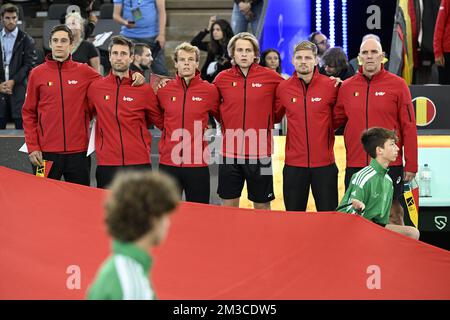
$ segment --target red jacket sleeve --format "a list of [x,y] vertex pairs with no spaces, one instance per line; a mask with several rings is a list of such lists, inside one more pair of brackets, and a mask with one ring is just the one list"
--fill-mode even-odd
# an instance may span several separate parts
[[151,86],[148,86],[149,89],[148,92],[149,97],[147,101],[148,101],[147,107],[146,118],[147,126],[149,126],[153,124],[158,128],[161,130],[163,129],[163,115],[162,111],[159,107],[157,98]]
[[210,106],[210,111],[214,118],[219,122],[220,122],[220,115],[219,110],[220,100],[220,96],[218,90],[216,86],[211,86],[210,95],[209,94],[210,102],[209,100]]
[[434,48],[434,52],[435,58],[443,56],[443,51],[444,33],[445,27],[448,22],[450,9],[450,1],[446,0],[442,0],[438,13],[435,27],[433,44]]
[[344,88],[341,87],[339,90],[336,103],[333,109],[333,125],[334,129],[336,129],[340,127],[346,123],[347,121],[347,114],[346,116],[344,105],[345,107],[345,92]]
[[401,138],[403,142],[405,163],[404,170],[410,172],[417,172],[418,168],[418,153],[417,130],[416,122],[410,93],[408,86],[403,81],[403,86],[401,94],[401,99],[399,99],[398,112],[398,117],[400,122],[401,130]]
[[280,85],[279,85],[276,90],[275,105],[274,123],[280,123],[283,118],[285,114],[285,108],[281,101],[282,89],[281,91]]
[[37,68],[31,71],[28,81],[26,96],[23,106],[22,111],[23,125],[25,137],[25,141],[27,145],[28,151],[30,153],[34,151],[41,151],[38,135],[38,103],[40,98],[39,91],[39,87],[36,81],[36,72]]

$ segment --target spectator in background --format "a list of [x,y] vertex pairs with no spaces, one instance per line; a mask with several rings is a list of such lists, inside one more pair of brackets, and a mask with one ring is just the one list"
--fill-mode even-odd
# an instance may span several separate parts
[[147,83],[149,82],[150,76],[150,70],[153,60],[151,49],[149,45],[144,43],[137,43],[134,47],[134,57],[133,62],[130,66],[130,70],[141,73],[145,78]]
[[449,85],[450,83],[450,0],[442,0],[439,10],[437,19],[435,27],[434,39],[433,43],[434,47],[435,62],[438,67],[439,77],[439,83]]
[[331,77],[340,78],[342,81],[354,75],[353,71],[350,67],[348,63],[347,57],[345,53],[341,47],[334,47],[329,49],[324,53],[322,57],[323,65],[320,69],[320,73]]
[[[227,49],[228,43],[234,34],[230,25],[226,20],[220,19],[216,20],[217,16],[211,16],[209,22],[208,26],[205,30],[201,31],[192,39],[191,44],[197,47],[201,50],[207,52],[207,58],[201,70],[202,79],[207,81],[212,82],[217,74],[223,70],[231,68],[231,59],[228,54]],[[211,40],[208,42],[202,41],[209,32],[211,35]]]
[[71,30],[74,37],[73,45],[71,53],[72,55],[72,60],[77,62],[86,63],[98,72],[100,73],[100,60],[99,53],[95,47],[91,42],[84,40],[83,34],[83,30],[84,20],[78,12],[66,14],[65,23]]
[[261,53],[260,65],[266,67],[267,67],[275,71],[282,76],[285,80],[289,78],[289,75],[281,73],[281,58],[279,52],[275,49],[267,49]]
[[146,43],[150,45],[154,60],[152,66],[153,73],[161,75],[169,75],[165,63],[164,48],[166,40],[165,36],[166,26],[166,19],[165,0],[141,0],[137,1],[121,0],[114,0],[114,6],[113,19],[117,22],[122,25],[121,34],[136,43]]
[[146,173],[126,173],[119,175],[113,184],[111,193],[105,204],[106,215],[105,220],[108,232],[113,239],[112,244],[112,254],[103,264],[89,288],[87,298],[91,300],[151,300],[157,299],[148,277],[152,262],[148,252],[151,247],[160,244],[166,237],[170,224],[169,216],[173,213],[179,203],[179,197],[177,187],[172,179],[160,173],[150,172]]
[[[79,13],[86,23],[83,26],[83,36],[85,40],[89,38],[93,33],[98,19],[93,12],[93,5],[96,0],[72,0],[69,2],[71,5],[67,7],[66,14],[67,15],[71,13],[75,13],[75,12]],[[60,20],[61,24],[65,24],[65,15],[63,15]]]
[[257,36],[261,28],[260,24],[262,23],[261,18],[263,11],[264,4],[264,0],[234,0],[233,10],[232,12],[231,23],[234,34],[236,34],[247,31],[249,22],[251,25],[252,33]]
[[1,20],[4,27],[1,32],[1,43],[0,50],[1,54],[0,81],[0,129],[5,129],[9,116],[13,119],[16,129],[22,129],[22,108],[25,98],[28,74],[36,63],[37,57],[34,40],[26,33],[20,30],[17,26],[19,11],[16,5],[10,4],[6,4],[1,7]]
[[323,65],[322,57],[326,50],[330,49],[330,45],[328,39],[324,34],[319,31],[314,31],[316,32],[311,33],[308,39],[308,40],[316,45],[318,49],[318,54],[317,56],[319,60],[319,67],[322,67]]

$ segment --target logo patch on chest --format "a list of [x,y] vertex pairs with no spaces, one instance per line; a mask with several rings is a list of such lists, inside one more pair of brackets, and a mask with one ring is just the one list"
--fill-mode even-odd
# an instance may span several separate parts
[[192,99],[192,101],[201,101],[204,100],[200,97],[197,97],[193,96]]

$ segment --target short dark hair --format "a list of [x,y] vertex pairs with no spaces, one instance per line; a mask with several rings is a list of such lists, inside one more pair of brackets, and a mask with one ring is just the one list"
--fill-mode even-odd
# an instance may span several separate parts
[[134,55],[134,43],[129,39],[123,36],[119,35],[112,37],[110,43],[108,47],[108,52],[111,53],[112,47],[115,45],[120,45],[127,46],[129,47],[130,55]]
[[319,34],[325,35],[321,32],[319,31],[315,31],[313,32],[309,35],[308,40],[313,43],[316,44],[314,40],[314,39],[316,35],[321,35]]
[[348,68],[348,62],[347,57],[345,53],[341,47],[332,47],[325,51],[322,57],[323,64],[327,66],[334,67],[336,68],[336,74],[338,74],[343,70]]
[[73,34],[70,28],[63,24],[61,24],[53,27],[50,34],[50,42],[52,37],[56,32],[63,31],[67,33],[71,44],[72,42],[73,44],[74,38]]
[[0,10],[2,19],[5,13],[5,12],[14,13],[16,13],[18,17],[19,15],[19,8],[13,4],[9,3],[5,3],[7,4],[2,5]]
[[397,142],[398,138],[394,131],[379,127],[373,127],[364,131],[361,136],[361,142],[363,145],[364,149],[372,158],[376,158],[376,148],[379,147],[384,148],[384,145],[387,140],[391,139]]
[[105,220],[109,234],[114,238],[123,242],[134,242],[151,231],[153,231],[154,224],[157,220],[165,215],[172,213],[179,203],[180,197],[179,189],[173,179],[163,173],[157,172],[138,172],[129,171],[119,173],[113,181],[111,189],[111,193],[105,204],[106,215]]
[[148,48],[151,52],[151,46],[145,43],[137,43],[135,44],[134,45],[134,54],[137,55],[141,56],[144,52],[144,48]]

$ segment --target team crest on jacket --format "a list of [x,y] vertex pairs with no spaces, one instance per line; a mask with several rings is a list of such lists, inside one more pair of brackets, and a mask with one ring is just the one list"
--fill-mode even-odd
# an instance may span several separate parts
[[53,82],[49,81],[48,83],[47,81],[47,86],[52,86],[53,84]]
[[293,103],[297,102],[297,98],[296,97],[292,97],[294,98],[291,98],[291,102]]
[[172,96],[171,99],[172,102],[175,102],[176,101],[176,97],[174,96]]
[[108,101],[109,99],[110,101],[110,96],[108,95],[104,95],[104,100]]
[[352,94],[356,97],[359,96],[359,92],[356,91]]
[[232,82],[232,87],[236,87],[237,86],[237,82]]

